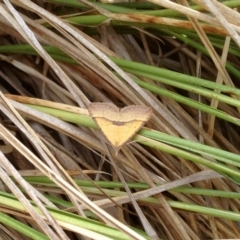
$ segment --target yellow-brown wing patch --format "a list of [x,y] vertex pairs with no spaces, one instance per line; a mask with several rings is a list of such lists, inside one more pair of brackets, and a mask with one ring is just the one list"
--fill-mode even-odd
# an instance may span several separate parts
[[97,124],[107,139],[113,146],[116,152],[120,149],[122,145],[126,143],[150,118],[152,113],[152,109],[148,107],[142,106],[134,106],[136,105],[125,107],[120,109],[111,103],[91,103],[88,108],[90,114]]

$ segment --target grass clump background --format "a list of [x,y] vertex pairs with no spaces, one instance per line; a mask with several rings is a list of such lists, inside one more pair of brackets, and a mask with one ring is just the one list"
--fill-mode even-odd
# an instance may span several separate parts
[[[146,1],[109,1],[98,2],[83,0],[53,0],[39,1],[17,0],[3,0],[0,4],[0,177],[0,236],[4,239],[182,239],[240,239],[239,223],[240,173],[240,137],[240,100],[239,79],[240,73],[239,0],[225,1],[206,0]],[[145,105],[152,108],[153,115],[149,122],[116,154],[88,113],[87,107],[92,102],[111,102],[120,107],[132,105]]]

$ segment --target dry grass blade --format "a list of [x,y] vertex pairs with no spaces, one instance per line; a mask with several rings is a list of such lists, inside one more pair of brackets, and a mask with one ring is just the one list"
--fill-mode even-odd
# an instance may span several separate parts
[[239,47],[240,45],[240,39],[238,34],[229,22],[225,19],[224,12],[221,12],[222,7],[219,5],[218,1],[214,0],[213,1],[205,0],[201,0],[201,2],[204,6],[206,8],[212,13],[223,27],[227,30],[229,34],[232,38],[237,44]]
[[[38,224],[45,233],[52,239],[57,239],[61,236],[57,236],[48,226],[45,221],[42,220],[42,219],[33,208],[32,206],[26,198],[12,181],[2,168],[0,168],[1,176],[1,178],[7,185],[14,194],[16,196],[17,196],[20,201],[25,207],[29,213]],[[15,169],[10,163],[4,156],[2,153],[0,153],[2,166],[7,170],[8,174],[15,176],[15,178],[20,185],[22,185],[35,202],[46,215],[48,220],[51,222],[53,227],[57,226],[56,227],[56,229],[61,229],[56,225],[51,217],[43,206],[40,202],[35,196],[35,195],[34,191],[32,191],[28,184],[23,180]],[[1,127],[2,137],[6,138],[8,137],[4,135],[4,130],[2,126]],[[61,237],[65,236],[65,234],[61,234],[63,235]],[[63,232],[61,230],[59,231],[63,233]],[[10,133],[5,132],[8,134]]]
[[[227,57],[228,52],[230,44],[230,37],[227,37],[225,42],[221,59],[222,66],[223,65],[226,63]],[[209,122],[208,131],[207,131],[210,136],[213,136],[214,126],[215,117],[210,115],[209,118]],[[221,84],[223,83],[223,79],[220,75],[219,72],[216,81],[217,83]],[[218,101],[214,100],[212,100],[211,103],[211,107],[217,108],[218,106]]]

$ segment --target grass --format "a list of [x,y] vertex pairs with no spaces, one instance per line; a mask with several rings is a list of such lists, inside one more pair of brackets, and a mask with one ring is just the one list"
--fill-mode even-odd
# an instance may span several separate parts
[[[238,20],[239,14],[235,9],[239,7],[240,1],[192,1],[189,6],[186,1],[175,1],[121,2],[103,2],[66,0],[22,1],[4,1],[0,7],[1,20],[0,73],[0,105],[1,113],[0,136],[0,176],[1,180],[0,209],[1,235],[19,239],[147,239],[240,239],[238,223],[240,219],[239,208],[240,159],[239,150],[240,114],[239,65],[240,47]],[[90,102],[111,102],[120,107],[131,105],[145,105],[151,107],[154,113],[150,121],[116,153],[89,114],[87,108]]]

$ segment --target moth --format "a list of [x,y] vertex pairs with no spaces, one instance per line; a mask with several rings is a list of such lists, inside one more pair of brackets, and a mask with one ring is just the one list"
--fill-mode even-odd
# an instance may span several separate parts
[[135,135],[141,128],[151,117],[152,113],[152,109],[149,107],[137,105],[133,105],[122,108],[118,108],[118,107],[111,103],[101,103],[97,102],[89,104],[88,109],[90,115],[94,120],[108,141],[113,147],[117,153],[121,147]]

